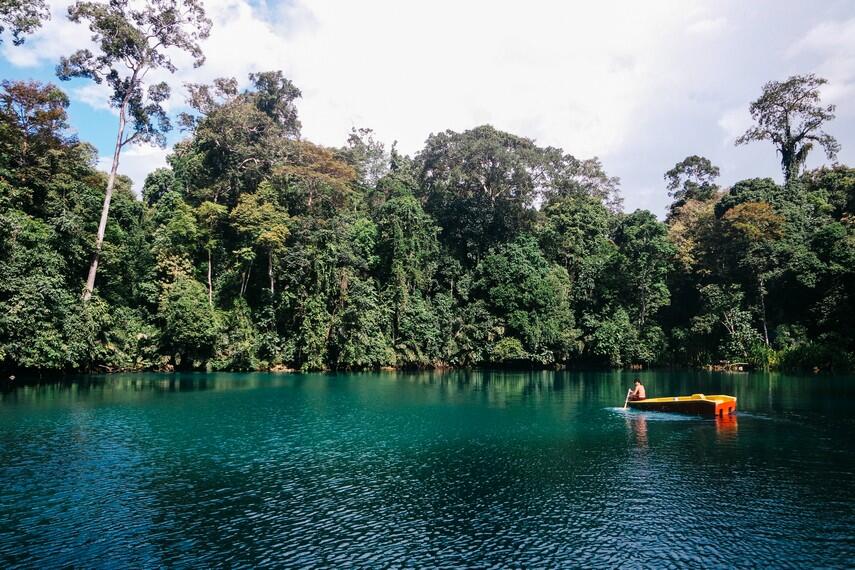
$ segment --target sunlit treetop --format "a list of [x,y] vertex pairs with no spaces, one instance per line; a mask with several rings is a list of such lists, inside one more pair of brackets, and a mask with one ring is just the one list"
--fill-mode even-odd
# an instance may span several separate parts
[[[45,0],[0,0],[0,35],[8,28],[12,34],[14,44],[19,45],[23,43],[26,35],[32,33],[41,26],[42,22],[50,17],[48,6]],[[2,37],[0,37],[0,43],[2,43]]]
[[176,48],[190,55],[196,68],[206,60],[198,42],[208,37],[211,25],[200,0],[148,0],[143,4],[133,3],[128,0],[113,0],[107,4],[79,1],[69,7],[68,14],[70,20],[77,23],[86,22],[92,34],[91,38],[99,50],[95,54],[89,49],[81,49],[66,57],[62,57],[57,69],[57,75],[63,80],[74,78],[88,78],[100,84],[106,82],[112,89],[110,105],[122,111],[126,109],[133,124],[130,134],[120,142],[123,145],[133,142],[152,142],[164,146],[166,133],[172,126],[162,105],[170,96],[169,84],[162,82],[144,87],[145,78],[150,71],[161,68],[173,72],[177,69],[170,56],[170,48]]
[[837,140],[822,129],[823,124],[835,118],[835,105],[821,105],[819,88],[828,81],[813,74],[792,76],[784,82],[772,81],[765,84],[762,95],[750,105],[750,113],[756,124],[736,140],[736,146],[753,141],[771,140],[781,155],[781,162],[786,182],[793,180],[804,165],[810,151],[816,143],[824,150],[828,159],[834,160],[841,147]]

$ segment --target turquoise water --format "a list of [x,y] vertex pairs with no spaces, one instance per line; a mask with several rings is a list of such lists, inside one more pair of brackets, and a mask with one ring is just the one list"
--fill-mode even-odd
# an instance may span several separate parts
[[7,390],[0,395],[0,558],[3,567],[193,567],[332,566],[557,567],[852,567],[855,556],[855,378],[671,372],[641,373],[650,395],[731,393],[739,398],[739,415],[730,421],[621,410],[630,373],[529,372],[515,373],[454,372],[413,374],[278,375],[274,374],[119,375]]

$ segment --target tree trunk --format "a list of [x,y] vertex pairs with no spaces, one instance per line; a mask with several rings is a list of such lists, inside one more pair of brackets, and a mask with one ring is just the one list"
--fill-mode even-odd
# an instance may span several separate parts
[[647,302],[646,291],[642,288],[641,306],[640,317],[639,322],[640,326],[644,326],[646,318],[647,306]]
[[766,316],[765,299],[765,289],[764,284],[762,280],[759,280],[759,291],[761,306],[761,314],[764,336],[765,343],[768,348],[770,344],[769,341]]
[[245,294],[251,274],[253,262],[253,260],[251,260],[246,271],[242,275],[242,280],[240,292],[241,299]]
[[272,249],[268,256],[268,270],[270,289],[271,296],[275,295],[274,294],[274,277],[273,264],[273,260]]
[[213,305],[212,296],[212,254],[209,248],[208,253],[208,260],[207,275],[208,287],[209,305],[212,309]]
[[784,184],[786,185],[790,182],[792,175],[792,164],[795,158],[795,146],[792,139],[791,133],[789,113],[786,113],[784,119],[784,139],[780,146],[782,168],[784,176]]
[[111,170],[109,175],[98,229],[96,239],[95,248],[92,258],[83,297],[83,301],[89,301],[94,290],[96,275],[107,223],[111,199],[118,167],[124,131],[126,123],[124,105],[120,111],[118,135],[115,146]]
[[781,151],[782,158],[781,162],[784,176],[784,185],[788,184],[798,176],[798,165],[793,150],[789,149],[785,149]]

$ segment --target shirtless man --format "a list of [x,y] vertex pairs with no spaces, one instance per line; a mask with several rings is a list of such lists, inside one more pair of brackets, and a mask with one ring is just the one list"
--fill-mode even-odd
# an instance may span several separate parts
[[634,382],[634,388],[629,390],[628,395],[628,401],[637,401],[646,399],[646,392],[644,387],[641,383],[640,379],[636,378]]

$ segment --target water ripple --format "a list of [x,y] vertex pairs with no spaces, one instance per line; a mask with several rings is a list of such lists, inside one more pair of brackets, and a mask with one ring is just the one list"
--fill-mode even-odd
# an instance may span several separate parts
[[302,378],[239,390],[159,393],[153,398],[131,391],[126,398],[83,397],[3,405],[0,420],[0,559],[5,567],[440,567],[498,568],[503,567],[845,567],[855,560],[855,487],[851,420],[802,410],[802,430],[793,430],[788,415],[766,410],[742,413],[731,423],[674,415],[631,412],[607,407],[621,385],[593,395],[582,378],[563,378],[560,388],[528,387],[477,384],[468,390],[430,381],[359,376]]

